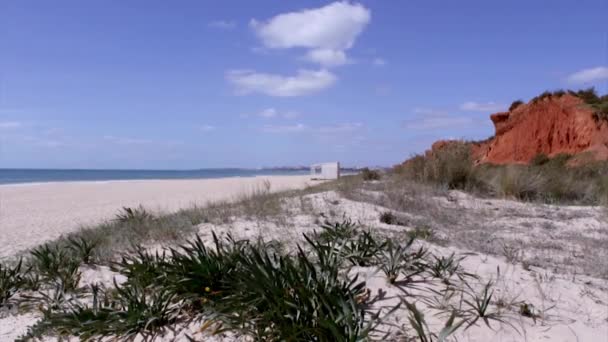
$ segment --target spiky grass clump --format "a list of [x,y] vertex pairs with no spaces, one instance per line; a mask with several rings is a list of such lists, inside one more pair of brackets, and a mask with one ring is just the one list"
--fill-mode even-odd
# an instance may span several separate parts
[[95,253],[97,248],[99,244],[99,240],[90,240],[83,237],[70,237],[67,239],[68,243],[68,247],[72,252],[75,258],[79,259],[83,263],[87,265],[93,264],[95,260]]
[[170,325],[178,321],[181,313],[181,306],[179,302],[174,300],[175,295],[166,289],[158,288],[151,290],[134,283],[126,286],[115,285],[115,290],[113,296],[100,299],[96,294],[91,305],[76,303],[64,311],[52,312],[45,317],[44,324],[47,329],[61,336],[75,336],[84,340],[103,337],[112,337],[129,340],[139,335],[145,340],[162,333]]
[[124,207],[122,209],[118,214],[116,214],[115,220],[122,223],[144,223],[153,219],[154,219],[154,215],[153,215],[144,208],[140,206],[136,208]]
[[0,264],[0,308],[6,305],[9,301],[24,285],[24,279],[23,274],[28,271],[22,269],[23,263],[21,258],[16,264],[12,266],[8,265]]
[[404,274],[404,283],[410,283],[413,277],[422,273],[426,265],[423,258],[428,254],[425,248],[421,247],[416,251],[412,253],[412,246],[414,242],[413,238],[403,245],[399,244],[395,244],[392,240],[388,240],[382,252],[378,257],[378,263],[379,267],[385,274],[390,284],[395,284],[401,274]]
[[80,265],[80,261],[72,257],[67,249],[61,248],[58,246],[51,246],[47,244],[39,247],[31,251],[31,261],[32,269],[39,274],[42,282],[52,284],[58,284],[67,291],[71,291],[76,289],[81,278],[81,274],[79,269]]
[[[230,276],[230,281],[238,290],[222,298],[215,307],[215,319],[222,322],[226,330],[235,330],[252,337],[257,340],[328,341],[334,340],[357,341],[366,337],[370,329],[370,325],[365,324],[363,307],[355,300],[364,288],[364,283],[354,279],[345,278],[339,275],[337,265],[327,264],[317,264],[300,248],[295,256],[281,256],[269,253],[264,249],[249,247],[246,252],[237,256],[241,269]],[[323,258],[324,251],[316,250],[317,258]]]

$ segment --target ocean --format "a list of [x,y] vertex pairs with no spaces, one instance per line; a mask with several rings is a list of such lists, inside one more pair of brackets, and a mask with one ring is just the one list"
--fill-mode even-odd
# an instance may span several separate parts
[[232,177],[247,177],[265,175],[305,175],[310,172],[306,170],[286,170],[264,169],[243,169],[229,168],[221,169],[180,170],[99,170],[73,169],[0,169],[0,184],[42,183],[47,182],[84,181],[138,180],[165,179],[202,179]]

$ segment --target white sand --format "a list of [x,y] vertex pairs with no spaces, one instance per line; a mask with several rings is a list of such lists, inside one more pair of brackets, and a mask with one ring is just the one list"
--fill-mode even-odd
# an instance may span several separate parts
[[54,239],[65,233],[73,231],[84,225],[93,224],[113,217],[122,206],[132,207],[140,205],[152,210],[173,211],[194,204],[203,204],[210,201],[229,200],[263,186],[265,179],[271,182],[271,191],[302,188],[311,183],[308,176],[261,176],[259,177],[238,177],[215,179],[189,180],[149,180],[93,182],[66,182],[0,186],[0,259],[14,254],[22,250],[34,247],[46,241]]
[[[498,311],[504,322],[492,321],[490,329],[481,322],[467,330],[461,329],[454,336],[459,341],[558,341],[562,342],[605,341],[608,334],[608,290],[605,280],[577,274],[560,273],[534,266],[527,269],[520,264],[512,264],[502,257],[419,241],[437,255],[448,255],[454,252],[468,257],[461,264],[464,271],[478,275],[480,280],[468,280],[478,293],[485,282],[492,280],[494,284],[491,311]],[[0,188],[5,203],[10,188],[14,206],[19,198],[24,204],[35,203],[39,212],[22,219],[42,224],[47,220],[66,222],[67,230],[53,228],[47,221],[45,230],[32,223],[29,227],[31,241],[45,239],[49,233],[57,234],[75,228],[74,219],[87,220],[104,219],[122,205],[141,204],[171,211],[194,201],[201,202],[216,199],[228,199],[261,183],[261,179],[224,179],[201,181],[151,181],[102,184],[81,183],[40,185],[27,188],[8,187]],[[230,233],[237,238],[250,238],[278,239],[290,246],[303,240],[302,233],[311,233],[318,228],[318,220],[328,216],[338,219],[344,215],[382,235],[397,236],[414,227],[388,225],[378,222],[379,213],[388,210],[380,206],[346,199],[331,191],[292,199],[284,204],[290,215],[289,225],[268,221],[249,221],[243,217],[224,224],[203,223],[199,227],[199,236],[210,243],[212,230],[220,235]],[[429,304],[443,303],[444,298],[429,291],[443,288],[440,282],[430,283],[419,288],[403,288],[387,283],[386,276],[375,267],[356,267],[352,271],[360,274],[370,292],[371,311],[380,310],[385,312],[403,299],[415,303],[423,311],[432,331],[439,332],[447,318]],[[35,314],[25,314],[0,316],[0,341],[11,340],[22,334],[40,318]],[[185,340],[185,333],[203,341],[241,341],[234,336],[212,337],[199,332],[201,321],[185,326],[174,327],[175,331],[154,340],[161,342]],[[379,329],[395,334],[404,329],[412,336],[407,310],[402,306],[381,325]],[[110,287],[115,276],[121,282],[120,276],[105,267],[99,267],[92,269],[83,268],[82,285],[93,282],[101,282]],[[275,190],[282,187],[302,187],[306,182],[306,177],[269,177]],[[464,202],[463,210],[499,201],[460,196],[459,202]],[[539,209],[537,205],[502,200],[502,206],[517,208],[518,212],[527,209]],[[530,304],[537,320],[520,315],[520,303]],[[12,240],[0,235],[0,241],[18,241],[21,231],[13,232],[2,226],[0,233],[10,232]],[[522,237],[536,238],[533,233],[540,221],[530,220],[531,228],[521,232]],[[591,222],[578,228],[605,231],[608,227],[600,223]],[[462,306],[459,297],[445,300],[446,305]],[[42,194],[54,196],[54,200],[34,199]],[[586,216],[595,215],[591,208],[579,208],[587,211]],[[304,212],[301,200],[311,207]],[[559,222],[555,221],[555,231],[560,229]],[[383,340],[392,341],[399,339],[391,337]],[[78,203],[74,210],[69,204]],[[425,302],[422,298],[439,301]],[[36,238],[35,233],[47,235]],[[3,247],[12,242],[2,242]],[[20,216],[13,211],[13,218]],[[464,286],[454,279],[457,286]],[[71,219],[56,217],[63,215]]]

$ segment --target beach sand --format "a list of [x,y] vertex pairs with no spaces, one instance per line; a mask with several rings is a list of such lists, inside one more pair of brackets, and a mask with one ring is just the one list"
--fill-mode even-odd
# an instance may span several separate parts
[[87,182],[66,182],[12,185],[0,185],[0,259],[4,258],[76,230],[84,225],[94,224],[113,217],[122,207],[135,207],[141,205],[153,211],[173,211],[196,204],[201,205],[212,201],[233,199],[263,186],[265,179],[270,182],[272,191],[302,188],[312,183],[309,176],[258,176],[192,180],[150,180]]

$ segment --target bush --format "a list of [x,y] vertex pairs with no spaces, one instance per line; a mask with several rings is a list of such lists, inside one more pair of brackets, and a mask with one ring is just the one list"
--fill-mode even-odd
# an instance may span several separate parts
[[550,159],[549,158],[546,154],[542,153],[538,153],[530,162],[530,164],[533,165],[538,166],[546,164]]
[[473,171],[473,164],[471,156],[471,148],[470,144],[460,141],[450,142],[450,143],[426,156],[416,156],[400,166],[398,172],[412,179],[419,181],[444,185],[451,189],[462,189],[467,188]]
[[376,170],[370,170],[369,168],[365,168],[361,170],[361,173],[363,180],[367,181],[380,180],[381,176],[379,172]]
[[513,102],[512,103],[509,108],[509,112],[513,111],[514,110],[525,102],[521,101],[523,100],[517,100]]
[[395,224],[397,224],[398,221],[396,216],[391,212],[390,211],[386,211],[386,212],[381,213],[379,218],[380,222],[390,225]]
[[12,266],[0,264],[0,309],[7,304],[7,303],[13,296],[16,293],[23,287],[24,283],[22,265],[22,260],[20,260],[16,265]]

